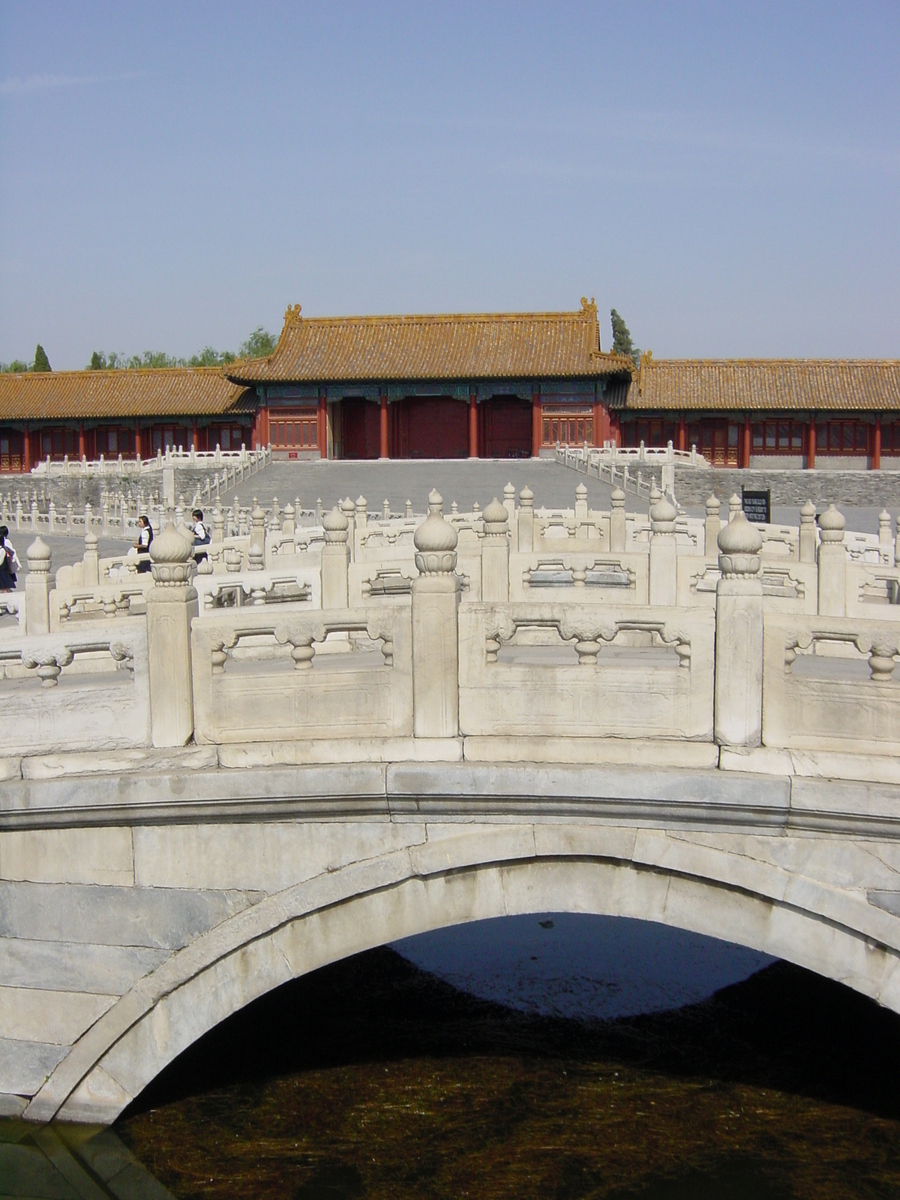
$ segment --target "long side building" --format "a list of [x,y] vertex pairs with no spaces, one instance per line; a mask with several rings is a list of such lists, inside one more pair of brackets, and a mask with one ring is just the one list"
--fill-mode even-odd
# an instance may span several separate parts
[[900,361],[820,360],[657,360],[647,351],[636,371],[630,359],[601,351],[596,303],[583,299],[576,312],[305,318],[298,305],[288,308],[277,347],[268,358],[238,361],[224,368],[58,372],[0,376],[0,472],[28,471],[40,459],[152,456],[170,446],[203,450],[269,444],[277,458],[438,458],[539,456],[561,443],[696,447],[715,466],[820,466],[865,467],[900,466]]

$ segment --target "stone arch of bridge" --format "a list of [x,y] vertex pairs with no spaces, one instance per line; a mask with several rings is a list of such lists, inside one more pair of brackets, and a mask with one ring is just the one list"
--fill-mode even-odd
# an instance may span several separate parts
[[398,939],[473,920],[550,911],[622,916],[649,920],[745,945],[839,980],[900,1013],[898,921],[853,894],[805,879],[794,887],[789,872],[729,850],[692,844],[685,859],[677,835],[662,835],[667,849],[655,863],[633,861],[638,830],[596,830],[602,852],[592,853],[584,846],[583,829],[544,828],[538,846],[537,826],[509,824],[462,834],[436,843],[393,852],[324,874],[271,896],[195,940],[126,993],[71,1049],[33,1100],[26,1116],[111,1123],[159,1072],[193,1042],[235,1012],[275,987],[327,964]]

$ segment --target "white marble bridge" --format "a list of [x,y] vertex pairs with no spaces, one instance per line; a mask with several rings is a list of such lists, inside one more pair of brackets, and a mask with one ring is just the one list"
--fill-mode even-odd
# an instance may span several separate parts
[[51,577],[49,555],[40,540],[30,548],[27,592],[0,600],[0,687],[5,701],[0,793],[0,1113],[110,1123],[183,1048],[248,1002],[289,979],[361,950],[439,927],[506,914],[563,911],[643,918],[744,944],[839,980],[900,1012],[900,684],[892,677],[900,651],[897,550],[889,517],[876,538],[850,537],[838,512],[803,513],[800,527],[751,527],[733,505],[725,524],[711,502],[705,522],[684,520],[658,495],[648,523],[625,512],[625,495],[614,492],[611,511],[536,509],[528,489],[474,512],[446,514],[433,494],[428,518],[366,511],[365,502],[346,502],[315,525],[257,509],[247,533],[213,519],[214,541],[198,574],[185,536],[173,523],[155,537],[152,573],[137,573],[135,560],[100,560],[92,533],[82,562]]

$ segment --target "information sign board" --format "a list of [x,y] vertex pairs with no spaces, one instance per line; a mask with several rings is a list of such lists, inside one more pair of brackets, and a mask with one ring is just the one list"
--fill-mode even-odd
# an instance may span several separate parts
[[748,520],[757,523],[771,523],[771,513],[770,490],[749,490],[742,487],[742,509]]

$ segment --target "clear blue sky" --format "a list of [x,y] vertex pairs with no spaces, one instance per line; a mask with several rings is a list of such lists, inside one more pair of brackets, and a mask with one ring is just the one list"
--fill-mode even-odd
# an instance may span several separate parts
[[639,345],[661,356],[900,356],[900,5],[897,0],[799,3],[380,3],[23,3],[0,0],[0,360],[30,359],[39,340],[56,369],[85,366],[93,349],[190,355],[207,344],[234,349],[258,323],[278,332],[286,304],[300,301],[306,315],[433,311],[568,309],[594,294],[604,317],[600,336],[609,345],[608,309],[619,308]]

